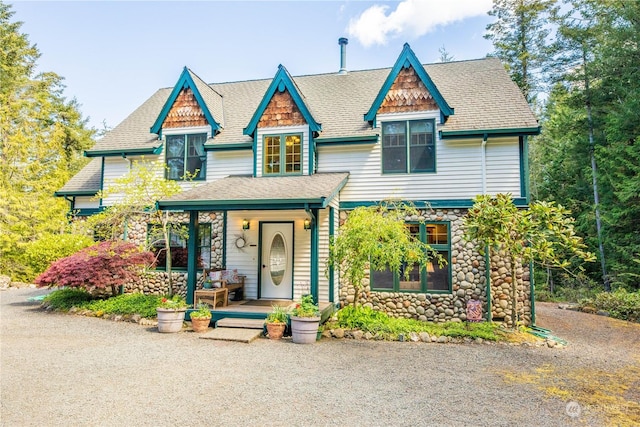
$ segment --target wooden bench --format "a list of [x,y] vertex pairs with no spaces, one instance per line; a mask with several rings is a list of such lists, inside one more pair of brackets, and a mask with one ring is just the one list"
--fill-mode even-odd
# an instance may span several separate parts
[[[229,293],[234,293],[233,300],[238,301],[243,299],[244,293],[245,280],[246,276],[238,275],[238,282],[234,283],[229,282],[225,279],[213,280],[211,281],[212,285],[215,283],[220,283],[222,288],[226,288]],[[205,269],[203,272],[203,283],[209,277],[209,273],[215,271],[221,271],[225,269]]]

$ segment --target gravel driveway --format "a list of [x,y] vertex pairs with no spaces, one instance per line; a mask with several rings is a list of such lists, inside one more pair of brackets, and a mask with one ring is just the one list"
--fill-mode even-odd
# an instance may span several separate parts
[[[0,362],[1,400],[0,425],[7,426],[39,425],[118,426],[222,425],[226,426],[393,425],[422,426],[515,426],[605,425],[606,415],[593,406],[572,418],[566,414],[567,399],[546,393],[532,381],[519,381],[539,367],[557,367],[559,371],[583,368],[638,368],[640,326],[608,327],[610,319],[560,310],[544,303],[538,306],[539,323],[570,342],[566,349],[484,344],[431,344],[324,339],[311,346],[262,339],[246,344],[200,340],[195,333],[159,334],[155,329],[134,324],[45,312],[25,298],[45,292],[37,289],[11,289],[0,292]],[[637,398],[632,389],[630,398]]]

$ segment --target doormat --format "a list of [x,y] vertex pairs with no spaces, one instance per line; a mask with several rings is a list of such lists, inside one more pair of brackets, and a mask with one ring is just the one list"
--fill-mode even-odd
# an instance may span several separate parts
[[255,306],[266,306],[270,307],[273,305],[277,305],[281,307],[287,307],[293,303],[289,300],[271,300],[261,299],[259,300],[248,300],[242,303],[242,305]]

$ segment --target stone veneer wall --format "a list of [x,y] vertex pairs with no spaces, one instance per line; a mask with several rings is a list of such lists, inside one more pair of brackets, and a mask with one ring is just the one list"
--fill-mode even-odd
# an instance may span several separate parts
[[[468,300],[481,300],[483,305],[483,314],[486,319],[487,307],[486,282],[486,267],[485,256],[481,255],[474,244],[463,239],[464,231],[463,219],[467,212],[464,208],[421,211],[419,216],[407,217],[406,221],[446,221],[450,222],[451,249],[452,293],[427,293],[376,291],[371,290],[368,277],[360,293],[360,304],[385,312],[394,317],[401,317],[433,322],[466,321],[466,305]],[[509,291],[511,278],[506,276],[509,266],[498,253],[491,258],[491,284],[492,317],[496,320],[510,324],[510,295]],[[528,268],[519,267],[517,271],[519,310],[523,324],[530,324],[531,308],[529,297],[529,273]],[[354,301],[355,289],[351,284],[340,282],[340,305],[344,306]],[[343,210],[340,214],[341,225],[349,214]]]
[[[199,223],[211,223],[211,268],[223,268],[222,261],[223,257],[224,231],[224,222],[222,212],[200,212],[198,217]],[[164,295],[168,293],[168,273],[164,271],[149,271],[137,282],[125,285],[124,293],[141,293],[153,295]],[[147,223],[146,219],[142,218],[128,223],[127,240],[140,245],[146,243],[147,235]],[[187,271],[172,271],[173,293],[186,297],[187,287]],[[171,222],[178,223],[189,223],[189,213],[170,213]],[[198,273],[199,279],[202,274]]]

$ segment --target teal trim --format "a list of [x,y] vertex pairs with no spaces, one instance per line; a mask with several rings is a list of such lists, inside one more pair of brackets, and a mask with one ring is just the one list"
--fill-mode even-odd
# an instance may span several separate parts
[[222,268],[226,268],[226,258],[227,252],[226,243],[227,237],[228,219],[228,215],[227,211],[224,211],[223,216],[223,225],[222,246]]
[[[104,177],[105,161],[105,157],[102,157],[101,162],[100,181],[100,189],[101,191],[104,190]],[[101,197],[99,200],[99,206],[102,207],[103,207],[103,200]]]
[[281,92],[288,90],[311,130],[317,132],[321,131],[321,124],[314,119],[302,98],[291,76],[283,65],[279,65],[276,73],[271,83],[247,126],[243,130],[243,134],[248,135],[254,135],[259,121],[276,91]]
[[261,275],[262,267],[261,269],[262,263],[262,243],[263,237],[262,222],[259,222],[258,228],[259,226],[258,244],[257,248],[258,254],[258,262],[256,267],[257,271],[257,299],[261,299],[261,291],[262,273]]
[[215,135],[215,131],[220,129],[219,123],[213,118],[193,80],[187,67],[185,66],[178,80],[156,120],[150,129],[150,133],[160,134],[162,125],[179,94],[183,88],[190,88],[212,129],[211,136]]
[[539,127],[532,128],[517,128],[495,129],[479,129],[452,131],[440,130],[440,138],[443,139],[470,138],[481,138],[485,136],[490,136],[494,137],[499,136],[511,136],[534,135],[539,135],[541,128]]
[[322,197],[317,199],[293,199],[289,200],[275,199],[259,199],[237,200],[225,200],[217,201],[201,200],[161,201],[157,203],[158,208],[162,210],[166,209],[191,211],[192,210],[199,210],[203,211],[208,210],[214,211],[235,210],[249,209],[250,210],[258,210],[262,209],[269,210],[298,209],[302,209],[306,206],[314,208],[324,208],[329,201],[327,198]]
[[54,197],[60,197],[81,196],[95,196],[96,194],[99,190],[79,190],[77,191],[58,191],[54,193]]
[[[410,203],[419,208],[470,208],[474,204],[473,199],[447,199],[445,200],[423,200],[419,201],[411,200],[405,200],[404,202]],[[340,210],[350,210],[362,206],[373,206],[378,205],[384,201],[382,199],[377,201],[348,201],[340,202]],[[513,200],[515,205],[519,207],[528,207],[528,201],[523,198],[514,198]]]
[[415,71],[433,98],[444,116],[449,116],[454,114],[454,109],[448,105],[444,98],[410,47],[408,43],[405,43],[402,51],[395,63],[383,85],[369,110],[364,116],[364,120],[372,123],[375,119],[378,111],[385,97],[402,69],[412,67]]
[[204,144],[204,151],[233,151],[246,150],[253,149],[253,142],[244,142],[243,143],[239,143],[217,144],[218,145],[211,144]]
[[536,321],[535,302],[535,290],[534,269],[534,265],[532,261],[530,261],[529,266],[530,288],[530,293],[531,315],[531,326],[535,326]]
[[492,321],[492,308],[491,285],[491,274],[490,253],[489,255],[490,249],[488,245],[485,249],[485,276],[486,290],[487,312],[487,321],[490,322]]
[[257,149],[258,139],[257,132],[253,137],[253,177],[257,177]]
[[311,272],[310,270],[311,294],[315,302],[319,302],[319,230],[319,209],[311,209],[314,220],[311,225],[311,255]]
[[521,136],[519,143],[520,167],[521,195],[528,203],[530,194],[529,193],[529,157],[528,140],[527,136]]
[[[304,155],[302,151],[304,148],[304,133],[271,133],[262,135],[262,153],[261,172],[262,176],[288,176],[303,175],[303,161]],[[280,171],[276,173],[265,173],[265,144],[266,146],[265,138],[280,137],[279,158],[279,163]],[[300,170],[296,172],[286,172],[286,159],[287,155],[286,148],[286,138],[289,136],[298,136],[300,139]]]
[[[333,303],[335,299],[334,297],[335,287],[334,282],[335,278],[335,274],[334,267],[330,266],[328,271],[329,291],[329,302]],[[335,210],[333,207],[329,207],[329,242],[331,242],[334,237],[335,233]]]
[[[313,175],[314,171],[315,151],[315,145],[314,143],[313,132],[309,132],[309,143],[308,152],[309,154],[308,175]],[[302,159],[304,158],[304,153],[301,153]]]
[[194,304],[193,297],[195,290],[197,279],[197,266],[199,235],[198,231],[199,227],[198,218],[199,211],[190,211],[189,224],[187,247],[188,254],[187,267],[187,294],[186,296],[187,304]]
[[333,146],[348,145],[371,144],[376,144],[379,140],[379,134],[369,136],[352,136],[328,138],[316,138],[315,141],[316,145],[328,145]]
[[144,155],[149,154],[149,155],[158,154],[162,151],[163,144],[161,142],[159,146],[155,146],[143,148],[122,149],[112,150],[88,150],[84,151],[84,156],[92,158],[93,157],[121,157],[125,158],[128,156],[140,155]]

